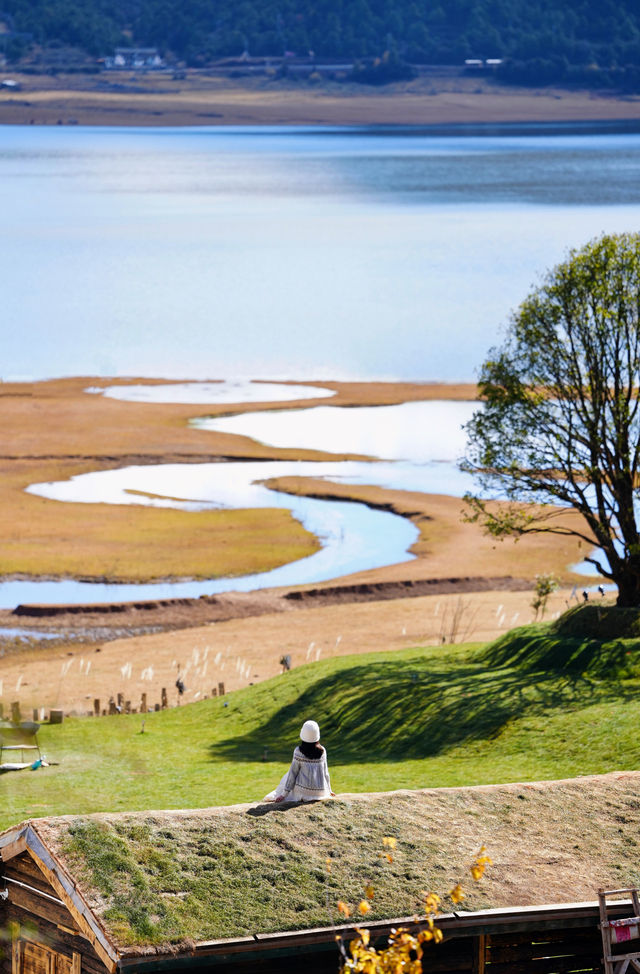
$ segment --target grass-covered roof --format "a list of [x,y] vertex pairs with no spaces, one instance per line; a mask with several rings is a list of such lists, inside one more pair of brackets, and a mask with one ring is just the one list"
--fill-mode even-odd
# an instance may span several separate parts
[[[412,915],[419,907],[421,890],[445,893],[461,880],[468,897],[457,910],[593,900],[599,885],[625,886],[640,883],[639,835],[640,831],[640,772],[626,772],[567,781],[351,795],[321,803],[297,806],[240,805],[202,810],[87,815],[32,820],[32,826],[70,875],[115,944],[127,954],[262,932],[302,929],[339,923],[338,899],[358,903],[368,882],[375,888],[368,920]],[[482,843],[494,862],[478,885],[472,881],[468,868]],[[382,855],[385,835],[398,839],[391,863]]]

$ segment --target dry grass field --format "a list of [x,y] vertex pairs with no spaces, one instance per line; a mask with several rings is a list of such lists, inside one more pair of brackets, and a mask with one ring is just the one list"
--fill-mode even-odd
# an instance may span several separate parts
[[[436,595],[296,609],[296,603],[278,604],[276,611],[181,629],[121,638],[111,641],[25,648],[0,662],[0,700],[19,701],[25,714],[33,708],[59,707],[82,715],[93,709],[94,699],[99,699],[103,710],[119,694],[138,710],[143,692],[150,706],[160,702],[162,687],[167,688],[170,706],[202,700],[222,681],[228,692],[264,681],[282,672],[281,656],[290,655],[293,669],[308,662],[375,652],[403,650],[409,647],[466,641],[485,642],[533,619],[532,591],[487,591]],[[571,590],[563,589],[551,596],[547,618],[566,609]],[[175,684],[179,672],[187,688],[180,698]]]
[[23,85],[19,92],[0,91],[0,124],[63,124],[133,126],[302,125],[407,125],[422,126],[467,123],[549,122],[635,120],[640,119],[640,99],[550,88],[534,89],[501,87],[479,77],[427,77],[376,88],[347,83],[279,81],[268,77],[234,79],[192,71],[178,81],[162,74],[134,75],[130,72],[112,72],[101,76],[64,75],[50,76],[11,75]]

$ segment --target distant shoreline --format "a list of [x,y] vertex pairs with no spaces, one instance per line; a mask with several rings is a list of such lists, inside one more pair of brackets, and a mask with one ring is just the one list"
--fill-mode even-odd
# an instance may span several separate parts
[[151,74],[133,78],[130,72],[103,74],[95,76],[38,76],[7,73],[18,82],[19,90],[0,90],[0,125],[70,125],[120,127],[331,126],[409,126],[434,130],[442,126],[475,125],[524,125],[621,124],[623,128],[640,122],[640,97],[619,97],[586,91],[504,88],[474,78],[424,79],[372,89],[361,85],[328,83],[315,86],[302,82],[293,83],[196,75],[178,80]]

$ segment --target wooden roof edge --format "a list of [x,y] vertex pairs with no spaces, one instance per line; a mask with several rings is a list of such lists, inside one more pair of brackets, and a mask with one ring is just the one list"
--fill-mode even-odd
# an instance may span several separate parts
[[0,860],[7,861],[26,850],[26,833],[29,822],[24,822],[19,825],[9,828],[0,834]]
[[[184,950],[195,959],[206,955],[243,953],[251,951],[292,949],[324,943],[334,943],[336,936],[349,936],[356,927],[368,929],[372,934],[383,935],[396,926],[422,927],[427,925],[425,920],[416,922],[414,917],[391,918],[352,924],[270,933],[257,933],[249,936],[217,939],[199,943]],[[438,917],[437,923],[442,931],[470,936],[491,927],[507,931],[524,923],[528,926],[538,923],[555,924],[595,921],[599,919],[598,901],[498,908],[472,912],[458,911]],[[180,951],[177,944],[171,951],[137,952],[133,949],[122,951],[118,966],[120,972],[144,967],[148,964],[169,963]],[[614,905],[623,909],[631,901],[620,901]]]
[[119,952],[108,936],[103,926],[77,888],[73,880],[39,832],[37,826],[37,820],[28,820],[15,827],[11,828],[0,834],[0,855],[4,863],[26,851],[34,860],[47,880],[75,919],[81,932],[90,942],[108,969],[112,972],[116,970]]

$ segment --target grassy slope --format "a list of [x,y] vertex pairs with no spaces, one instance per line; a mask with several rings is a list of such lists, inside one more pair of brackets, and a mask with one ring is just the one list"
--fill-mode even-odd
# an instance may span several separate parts
[[[106,815],[39,822],[35,826],[57,850],[114,937],[123,945],[157,944],[326,925],[341,921],[335,905],[340,898],[357,904],[368,881],[375,887],[370,919],[406,916],[419,909],[420,891],[428,888],[445,895],[460,880],[467,894],[463,909],[593,900],[597,886],[626,886],[639,882],[636,838],[640,825],[639,774],[628,773],[546,785],[508,785],[477,789],[446,789],[346,797],[317,805],[251,808],[246,805],[200,812]],[[472,884],[468,870],[482,841],[494,862],[479,885]],[[399,840],[391,863],[381,856],[385,835]]]
[[520,666],[489,664],[484,646],[419,649],[335,659],[306,666],[227,697],[147,716],[142,734],[142,716],[66,720],[61,727],[43,727],[40,740],[46,752],[60,766],[0,777],[0,827],[30,816],[109,810],[203,807],[260,799],[285,773],[301,722],[312,715],[321,722],[335,791],[348,792],[560,778],[640,767],[638,678],[604,679],[590,675],[589,669],[532,671]]

